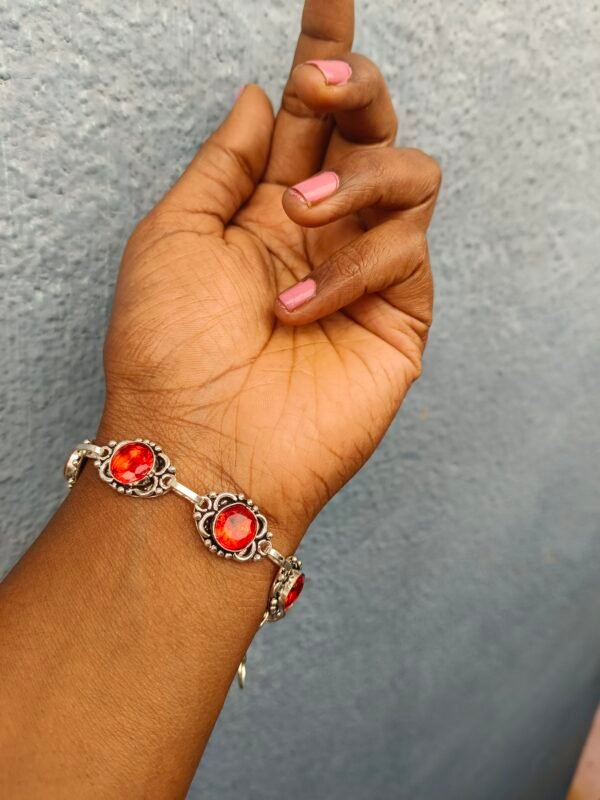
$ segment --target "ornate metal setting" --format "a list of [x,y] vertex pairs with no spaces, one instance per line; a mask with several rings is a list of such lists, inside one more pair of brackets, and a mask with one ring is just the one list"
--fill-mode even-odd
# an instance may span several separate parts
[[[102,457],[96,458],[94,462],[101,479],[119,493],[135,497],[148,498],[158,497],[170,491],[176,470],[171,464],[170,460],[159,445],[147,439],[139,438],[134,440],[110,441],[104,449],[105,453]],[[148,474],[140,480],[126,484],[118,481],[111,470],[112,457],[124,446],[135,443],[145,444],[152,451],[154,458],[153,464]]]
[[267,608],[268,622],[274,622],[280,620],[285,616],[287,611],[286,602],[291,591],[299,578],[304,578],[301,561],[296,556],[291,556],[286,559],[285,564],[281,567],[272,585]]
[[[194,505],[194,520],[199,533],[206,547],[219,556],[241,562],[258,561],[266,554],[265,547],[270,542],[272,535],[268,530],[268,524],[266,518],[261,514],[257,505],[242,494],[213,492],[202,498],[202,503]],[[227,549],[218,538],[215,528],[215,524],[220,513],[224,510],[236,504],[240,504],[250,511],[256,522],[256,532],[249,544],[240,550]]]

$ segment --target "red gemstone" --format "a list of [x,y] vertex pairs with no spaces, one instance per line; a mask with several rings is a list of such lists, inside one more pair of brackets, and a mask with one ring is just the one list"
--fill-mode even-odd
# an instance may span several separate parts
[[154,466],[155,458],[153,451],[149,446],[140,442],[129,442],[122,445],[115,451],[110,460],[110,472],[116,481],[122,484],[127,485],[138,483],[148,476]]
[[300,574],[292,585],[288,592],[284,602],[284,606],[286,611],[293,605],[300,595],[302,591],[304,584],[304,575]]
[[255,538],[258,528],[258,523],[255,515],[248,507],[241,503],[234,503],[220,510],[215,519],[213,529],[214,538],[223,549],[232,552],[237,552],[245,549]]

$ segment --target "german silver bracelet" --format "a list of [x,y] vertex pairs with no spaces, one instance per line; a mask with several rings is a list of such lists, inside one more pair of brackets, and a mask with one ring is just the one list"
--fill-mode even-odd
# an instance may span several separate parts
[[[279,569],[270,590],[267,606],[260,625],[282,619],[300,595],[304,584],[301,561],[293,555],[286,557],[274,548],[267,520],[253,501],[238,493],[230,492],[198,494],[177,480],[175,467],[159,445],[147,439],[140,438],[135,440],[111,441],[106,445],[98,445],[88,440],[77,445],[65,464],[64,473],[70,489],[74,486],[87,459],[92,460],[102,481],[123,496],[142,498],[156,498],[172,492],[193,504],[193,517],[198,533],[207,549],[223,559],[246,563],[268,557]],[[238,667],[238,684],[243,689],[246,673],[246,655]]]

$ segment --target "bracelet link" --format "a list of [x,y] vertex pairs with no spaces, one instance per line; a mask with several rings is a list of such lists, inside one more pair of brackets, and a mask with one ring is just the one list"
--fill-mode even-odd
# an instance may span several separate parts
[[203,496],[198,494],[177,480],[174,475],[168,480],[167,485],[172,492],[190,502],[195,506],[202,505],[206,498]]
[[105,447],[99,447],[89,440],[85,440],[78,444],[68,458],[64,466],[64,475],[68,483],[69,489],[73,488],[78,478],[87,458],[102,458],[106,457],[109,448]]

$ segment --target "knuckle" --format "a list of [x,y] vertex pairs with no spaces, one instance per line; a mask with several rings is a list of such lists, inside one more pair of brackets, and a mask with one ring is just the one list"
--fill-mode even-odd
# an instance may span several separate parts
[[443,176],[441,167],[439,163],[434,157],[419,149],[415,148],[405,148],[404,153],[412,162],[415,168],[420,169],[430,190],[433,195],[437,194],[441,185]]
[[351,174],[355,174],[365,172],[372,169],[373,163],[372,153],[367,149],[358,149],[349,153],[342,162],[346,169]]
[[318,115],[312,110],[306,104],[298,95],[290,85],[284,91],[282,99],[282,110],[299,119],[311,119],[316,117]]
[[382,186],[390,181],[389,156],[392,151],[376,149],[359,150],[350,154],[345,160],[343,165],[344,173],[350,177],[346,184],[350,188],[355,185],[363,193],[375,194],[381,190]]
[[442,182],[442,170],[438,161],[432,156],[420,150],[418,152],[423,164],[423,168],[428,178],[428,182],[437,194]]
[[346,282],[354,282],[359,281],[363,282],[366,271],[366,264],[363,256],[357,248],[353,247],[346,247],[335,254],[332,266],[336,276]]
[[382,72],[378,65],[370,58],[362,54],[358,54],[357,57],[359,60],[359,68],[363,73],[366,81],[371,84],[377,86],[384,82],[385,80]]
[[389,182],[391,174],[387,162],[388,151],[381,151],[382,157],[371,158],[370,163],[370,179],[380,187],[384,182]]

